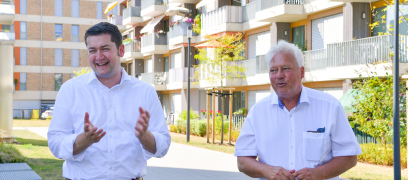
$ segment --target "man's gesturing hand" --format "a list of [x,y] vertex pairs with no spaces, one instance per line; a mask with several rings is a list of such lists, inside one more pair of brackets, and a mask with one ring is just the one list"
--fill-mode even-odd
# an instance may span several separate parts
[[102,130],[104,129],[99,129],[98,131],[98,128],[94,126],[93,125],[89,120],[89,115],[86,111],[84,119],[84,130],[85,136],[88,141],[92,143],[96,143],[100,141],[100,139],[107,133]]
[[138,117],[137,122],[135,128],[135,134],[139,139],[144,136],[147,131],[147,127],[148,129],[150,115],[148,111],[142,109],[144,108],[140,107],[139,108],[140,116]]
[[293,176],[293,172],[294,174],[295,170],[290,170],[290,171],[278,166],[269,166],[267,170],[265,171],[264,176],[269,180],[295,180],[295,177]]
[[323,178],[319,178],[315,171],[315,169],[311,168],[303,168],[303,169],[296,171],[293,175],[299,179],[300,180],[318,180]]

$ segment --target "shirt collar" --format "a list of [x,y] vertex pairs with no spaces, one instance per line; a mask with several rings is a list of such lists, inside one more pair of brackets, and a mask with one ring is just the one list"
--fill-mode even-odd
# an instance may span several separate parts
[[[304,102],[309,103],[308,98],[307,91],[306,93],[306,89],[302,84],[302,88],[301,92],[300,97],[296,106],[296,108],[299,104]],[[284,104],[283,103],[277,95],[275,92],[272,100],[272,104],[274,104],[278,105],[282,110],[284,106]]]
[[[122,77],[121,75],[121,80],[119,84],[121,84],[125,81],[131,80],[130,76],[127,73],[124,69],[125,68],[121,67]],[[88,77],[88,79],[87,83],[89,84],[95,81],[95,82],[98,81],[99,81],[95,73],[96,72],[92,72]]]

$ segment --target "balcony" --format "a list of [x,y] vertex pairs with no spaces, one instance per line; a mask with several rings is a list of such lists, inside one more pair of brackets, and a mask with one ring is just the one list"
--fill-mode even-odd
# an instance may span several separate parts
[[[379,36],[359,39],[351,41],[328,44],[326,49],[307,51],[304,52],[304,65],[306,74],[305,79],[307,80],[326,80],[352,78],[358,78],[358,74],[354,72],[366,67],[366,64],[370,64],[380,62],[386,62],[390,63],[393,59],[392,55],[394,51],[394,38],[390,34],[385,36]],[[406,48],[408,44],[408,37],[402,35],[400,45],[400,60],[401,66],[405,67],[408,62],[408,51]],[[386,72],[382,69],[381,74]],[[383,75],[379,74],[377,75],[381,76]]]
[[0,30],[0,41],[14,41],[15,39],[15,33],[13,32],[1,32]]
[[161,54],[168,53],[167,42],[167,37],[166,33],[150,33],[141,37],[141,52],[143,55],[156,54]]
[[[188,76],[188,68],[186,67],[182,67],[184,68],[177,68],[169,69],[168,76],[169,79],[168,80],[167,89],[170,90],[183,88],[187,88]],[[199,86],[192,83],[197,81],[194,78],[194,74],[196,70],[196,68],[190,68],[190,73],[191,81],[190,79],[191,84],[190,84],[192,88],[195,88]]]
[[184,3],[195,4],[201,1],[202,0],[168,0],[169,5],[171,3]]
[[153,85],[154,86],[156,90],[166,90],[166,86],[165,85],[169,83],[168,74],[170,73],[166,72],[153,72],[151,73],[142,73],[140,79],[141,80],[148,83]]
[[257,21],[266,22],[293,22],[298,21],[304,19],[308,18],[307,17],[304,13],[304,5],[303,7],[304,1],[302,0],[292,0],[278,1],[262,0],[258,0],[260,1],[256,1],[256,17]]
[[242,6],[224,6],[216,10],[202,14],[202,26],[201,33],[205,35],[209,35],[227,31],[242,31],[241,23],[243,22],[242,19],[243,15],[242,14]]
[[140,16],[141,8],[140,6],[132,6],[123,10],[123,25],[137,25],[139,23],[143,22],[143,18]]
[[122,25],[122,16],[118,15],[114,15],[113,13],[112,17],[108,17],[108,22],[115,25]]
[[[331,9],[337,7],[343,6],[345,3],[346,2],[364,2],[369,3],[369,1],[365,0],[304,0],[304,14],[310,14],[326,10]],[[373,2],[377,0],[375,0],[370,1]]]
[[0,24],[12,24],[14,20],[15,12],[15,6],[14,4],[10,2],[10,3],[3,1],[5,2],[0,2]]
[[159,15],[164,14],[167,9],[167,0],[142,0],[141,5],[141,16],[144,17],[146,16],[151,17],[155,17]]
[[124,45],[125,49],[125,53],[123,57],[124,60],[134,59],[138,59],[143,58],[143,55],[141,53],[141,42],[139,41],[134,41]]
[[[182,22],[177,25],[172,25],[174,26],[170,27],[169,32],[167,32],[168,44],[170,48],[168,49],[172,49],[171,47],[178,44],[184,43],[188,43],[187,34],[187,30],[189,25],[190,27],[192,23]],[[196,38],[197,34],[193,32],[192,34],[193,36],[191,39],[191,43],[196,43]]]

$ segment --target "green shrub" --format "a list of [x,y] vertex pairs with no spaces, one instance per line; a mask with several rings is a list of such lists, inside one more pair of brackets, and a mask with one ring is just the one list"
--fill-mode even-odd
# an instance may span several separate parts
[[197,135],[203,137],[206,135],[207,125],[206,126],[206,121],[200,120],[199,121],[195,121],[194,123],[194,127],[193,131],[195,135]]
[[[363,162],[374,164],[390,166],[393,166],[393,148],[392,144],[387,144],[387,148],[385,149],[383,145],[371,143],[367,143],[369,144],[360,144],[360,146],[363,152],[362,154],[358,155],[358,161]],[[406,168],[407,168],[407,148],[405,147],[401,147],[400,152],[401,150],[401,167]]]
[[173,132],[177,132],[177,126],[173,124],[171,124],[170,127],[170,131]]
[[[178,120],[182,120],[186,121],[187,119],[187,110],[182,111],[179,115],[179,116]],[[191,110],[190,111],[190,120],[197,120],[199,117],[199,115],[193,112],[195,111]]]
[[231,141],[236,142],[237,138],[239,137],[240,131],[234,130],[232,130],[231,135]]
[[[221,129],[222,125],[221,116],[216,116],[215,121],[215,133],[217,134],[221,134]],[[224,118],[224,134],[227,134],[229,130],[229,122],[226,117],[225,115]],[[213,121],[211,120],[210,120],[211,122]]]
[[184,120],[178,120],[177,123],[177,129],[178,127],[177,133],[179,133],[186,134],[187,124],[188,123]]
[[26,162],[26,158],[11,144],[0,143],[0,163],[13,163]]

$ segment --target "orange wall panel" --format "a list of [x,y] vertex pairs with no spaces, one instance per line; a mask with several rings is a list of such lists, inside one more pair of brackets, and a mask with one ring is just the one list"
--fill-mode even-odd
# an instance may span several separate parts
[[15,14],[20,14],[20,0],[14,0],[15,10]]
[[15,20],[14,25],[15,39],[20,39],[20,35],[21,29],[20,21],[16,21]]
[[15,61],[15,65],[20,65],[20,47],[14,47],[14,53]]
[[[19,91],[20,89],[20,73],[14,73],[14,78],[17,79],[18,82],[16,86],[15,87],[15,91]],[[13,82],[14,84],[14,79]]]

